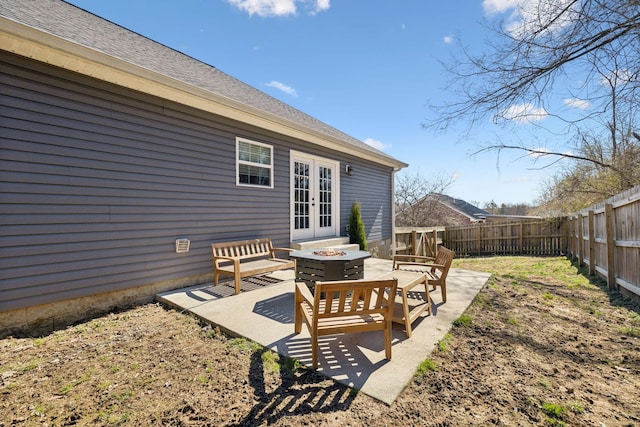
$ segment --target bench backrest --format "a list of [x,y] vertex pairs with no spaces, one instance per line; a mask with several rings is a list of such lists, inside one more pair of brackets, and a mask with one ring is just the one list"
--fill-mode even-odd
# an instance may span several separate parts
[[381,314],[386,318],[392,315],[393,305],[397,288],[397,279],[375,280],[370,281],[360,280],[354,280],[323,282],[316,282],[314,290],[314,320],[318,319],[335,318],[357,315],[368,315]]
[[263,256],[272,256],[272,243],[270,238],[261,238],[257,239],[239,241],[212,243],[212,250],[214,259],[217,257],[229,257],[238,259],[255,258]]

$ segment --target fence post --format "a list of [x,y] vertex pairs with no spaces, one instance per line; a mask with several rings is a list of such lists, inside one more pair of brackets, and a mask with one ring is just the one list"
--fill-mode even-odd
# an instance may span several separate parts
[[568,216],[567,218],[566,216],[562,223],[561,228],[562,229],[561,233],[565,240],[561,243],[562,249],[566,252],[564,253],[569,253],[570,248],[569,247],[569,241],[568,237],[569,233],[570,223]]
[[607,280],[609,289],[617,289],[615,266],[615,253],[614,228],[615,224],[614,213],[612,204],[605,204],[606,237],[607,251]]
[[417,255],[418,254],[417,241],[417,233],[415,229],[412,230],[411,239],[412,249],[413,255]]
[[[437,246],[437,231],[434,229],[426,232],[426,239],[428,251],[429,252],[424,254],[427,256],[434,256],[435,258],[435,254]],[[432,241],[430,237],[430,233],[434,237]]]
[[584,257],[583,234],[583,218],[582,214],[578,213],[577,216],[577,233],[578,239],[577,237],[578,242],[577,249],[578,260],[578,264],[581,268],[584,264]]
[[567,249],[570,260],[573,261],[574,259],[574,254],[573,233],[574,227],[573,222],[573,218],[569,216],[570,217],[567,217]]
[[596,260],[595,259],[595,239],[594,232],[595,234],[594,214],[594,210],[588,210],[588,228],[589,238],[588,242],[589,248],[588,246],[589,252],[589,275],[593,276],[595,273]]

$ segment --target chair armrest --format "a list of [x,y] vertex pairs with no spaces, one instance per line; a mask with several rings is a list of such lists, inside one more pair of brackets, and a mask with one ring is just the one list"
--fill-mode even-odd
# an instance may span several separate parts
[[296,282],[296,287],[295,291],[296,295],[296,305],[300,301],[299,297],[300,298],[312,306],[313,306],[314,302],[314,297],[306,284],[302,282]]
[[441,268],[445,268],[445,265],[433,263],[425,263],[424,266],[429,267]]
[[393,266],[393,270],[398,270],[400,267],[405,266],[411,266],[427,268],[428,267],[427,263],[419,262],[395,262]]
[[402,254],[401,254],[397,254],[393,256],[394,260],[400,259],[422,261],[433,260],[436,258],[432,257],[416,255]]
[[404,254],[398,254],[393,256],[393,270],[399,262],[404,262],[423,263],[427,261],[432,261],[436,259],[432,257]]

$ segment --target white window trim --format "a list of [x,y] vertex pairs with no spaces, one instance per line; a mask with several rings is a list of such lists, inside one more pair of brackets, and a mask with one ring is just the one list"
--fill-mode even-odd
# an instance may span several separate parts
[[[236,137],[236,151],[235,155],[236,165],[236,185],[238,186],[260,188],[274,188],[274,149],[272,145],[267,144],[240,137]],[[256,163],[247,161],[241,161],[239,158],[239,142],[243,142],[248,144],[261,146],[269,149],[271,153],[270,157],[271,163],[268,165],[260,163]],[[240,183],[240,177],[239,168],[241,164],[246,165],[269,169],[270,175],[270,186],[244,183]]]

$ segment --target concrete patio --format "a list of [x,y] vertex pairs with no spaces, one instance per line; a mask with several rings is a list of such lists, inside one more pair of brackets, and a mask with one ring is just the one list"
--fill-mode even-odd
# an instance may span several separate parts
[[[319,371],[338,382],[357,389],[370,396],[388,404],[392,403],[411,380],[417,367],[431,352],[452,326],[452,322],[463,313],[487,281],[491,274],[451,268],[447,281],[447,302],[443,304],[439,288],[431,293],[433,315],[429,316],[426,312],[413,323],[413,333],[410,339],[406,337],[403,325],[394,323],[392,358],[389,362],[384,357],[384,347],[381,332],[371,332],[323,337],[320,341]],[[302,334],[294,335],[293,314],[294,276],[292,270],[280,271],[264,276],[243,280],[241,294],[233,295],[233,281],[221,282],[216,288],[210,283],[158,294],[157,301],[190,312],[233,336],[245,337],[279,353],[296,359],[307,366],[311,365],[310,337],[304,325]],[[365,261],[365,279],[376,279],[393,268],[390,260],[370,258]]]

